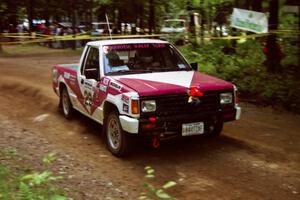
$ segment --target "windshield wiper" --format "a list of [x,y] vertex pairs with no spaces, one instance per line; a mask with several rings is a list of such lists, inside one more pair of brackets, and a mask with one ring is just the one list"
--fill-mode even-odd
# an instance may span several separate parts
[[193,69],[189,68],[180,68],[176,70],[174,71],[191,71]]
[[119,71],[109,72],[105,74],[108,75],[115,75],[124,74],[128,74],[143,73],[152,73],[152,71],[150,70],[117,70]]
[[168,67],[170,68],[161,68],[157,69],[159,68],[155,69],[150,69],[153,71],[157,72],[161,72],[176,71],[190,71],[193,69],[185,68],[174,68]]

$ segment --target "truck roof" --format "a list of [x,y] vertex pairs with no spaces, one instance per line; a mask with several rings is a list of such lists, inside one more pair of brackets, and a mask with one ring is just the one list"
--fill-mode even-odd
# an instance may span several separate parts
[[95,46],[98,47],[102,45],[108,45],[125,44],[142,43],[167,43],[169,42],[157,39],[146,39],[142,38],[144,39],[120,39],[106,40],[92,41],[87,43],[87,45]]

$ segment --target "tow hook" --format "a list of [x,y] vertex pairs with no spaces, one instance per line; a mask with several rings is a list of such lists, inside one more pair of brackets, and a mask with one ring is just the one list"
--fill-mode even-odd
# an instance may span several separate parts
[[160,144],[160,140],[159,140],[158,136],[154,136],[152,142],[153,148],[159,148]]

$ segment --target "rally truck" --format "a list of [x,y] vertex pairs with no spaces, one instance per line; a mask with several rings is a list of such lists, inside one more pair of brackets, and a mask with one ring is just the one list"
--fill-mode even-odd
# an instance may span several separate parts
[[240,119],[241,109],[237,102],[237,88],[232,83],[198,72],[196,63],[189,64],[176,47],[166,41],[154,39],[117,39],[115,40],[105,40],[88,42],[84,49],[78,64],[63,64],[54,66],[52,70],[53,88],[60,100],[59,105],[65,118],[70,118],[76,110],[103,125],[102,131],[104,135],[108,150],[115,156],[124,156],[133,146],[132,140],[138,141],[141,135],[153,140],[153,146],[157,148],[160,140],[173,137],[187,137],[197,135],[217,136],[221,133],[224,122]]

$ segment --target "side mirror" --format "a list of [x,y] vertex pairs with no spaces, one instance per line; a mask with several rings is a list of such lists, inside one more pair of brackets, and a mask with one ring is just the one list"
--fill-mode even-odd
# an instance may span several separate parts
[[190,65],[192,68],[193,69],[196,71],[198,71],[198,63],[196,62],[194,63],[190,63]]

